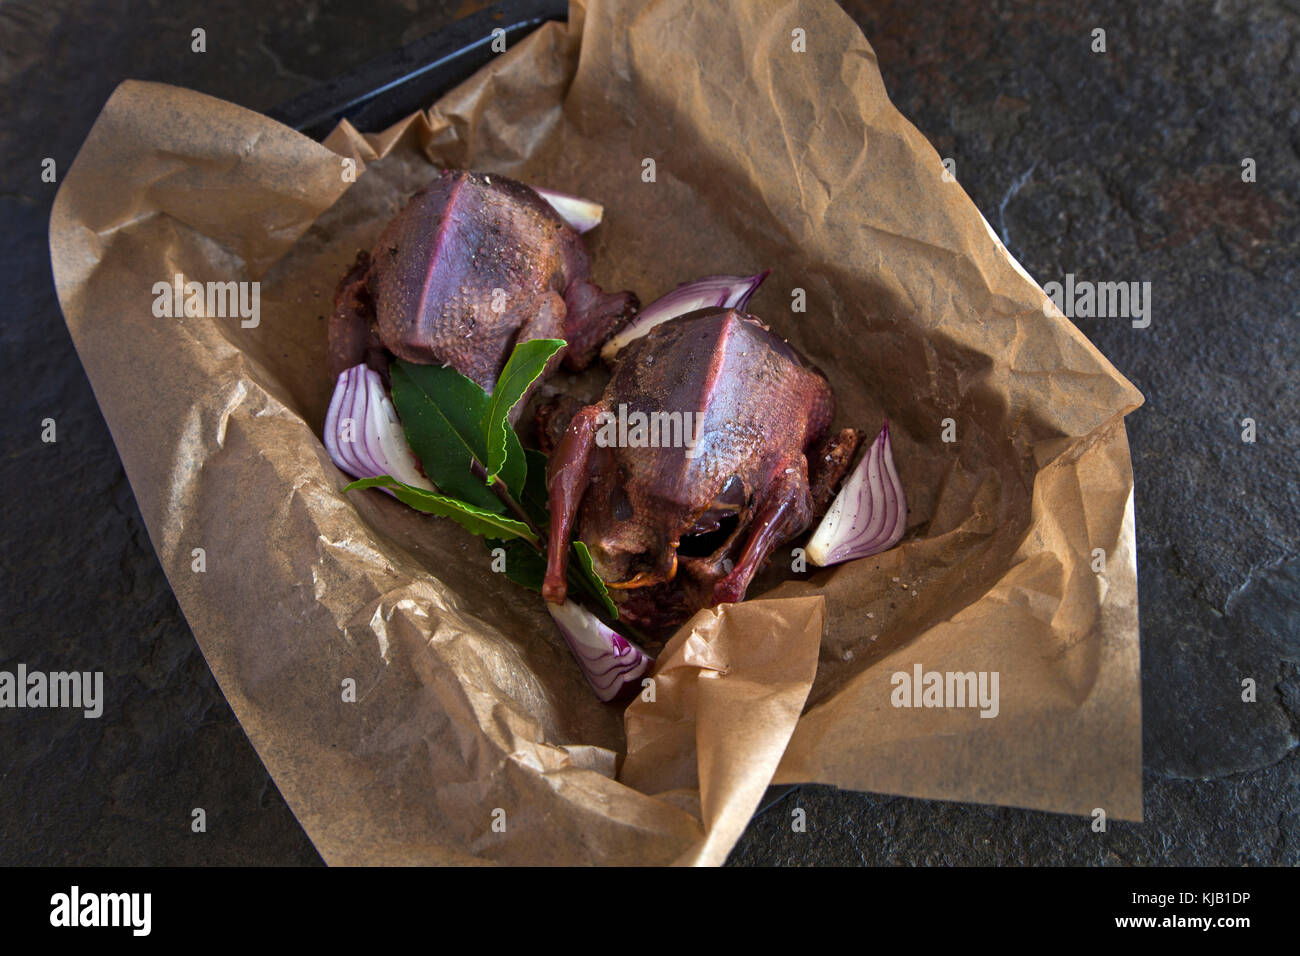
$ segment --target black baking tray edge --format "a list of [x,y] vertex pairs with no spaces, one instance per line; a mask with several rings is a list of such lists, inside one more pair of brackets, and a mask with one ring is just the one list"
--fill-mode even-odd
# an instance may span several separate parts
[[507,49],[546,21],[567,19],[567,0],[507,0],[457,21],[438,32],[386,53],[269,111],[270,118],[320,141],[345,117],[362,132],[376,132],[428,106],[498,55],[491,49],[495,29],[503,30]]
[[[377,132],[428,106],[469,77],[497,55],[491,48],[494,29],[504,30],[507,49],[547,21],[567,20],[567,0],[507,0],[457,21],[437,33],[425,37],[376,58],[269,111],[269,117],[317,140],[323,140],[343,118],[362,132]],[[768,787],[754,816],[765,813],[799,787],[788,785]]]

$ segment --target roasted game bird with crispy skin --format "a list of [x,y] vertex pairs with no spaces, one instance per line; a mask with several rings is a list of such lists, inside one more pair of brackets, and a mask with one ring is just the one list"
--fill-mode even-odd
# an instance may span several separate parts
[[388,352],[412,363],[449,365],[490,391],[515,345],[536,338],[564,338],[569,345],[553,359],[575,369],[588,365],[602,343],[637,311],[637,299],[630,293],[605,294],[589,280],[589,258],[580,235],[531,187],[499,175],[447,170],[418,192],[387,226],[370,252],[362,252],[337,289],[329,330],[329,358],[333,376],[364,361],[386,376]]
[[[850,461],[860,436],[852,428],[827,436],[834,412],[834,397],[825,377],[757,319],[738,310],[706,309],[666,322],[624,348],[601,399],[573,415],[551,457],[548,478],[551,522],[544,595],[553,603],[563,602],[570,540],[574,535],[588,546],[596,568],[619,602],[620,616],[657,634],[676,626],[700,608],[743,599],[752,579],[776,548],[801,534],[824,508]],[[695,447],[634,447],[607,440],[622,405],[622,416],[691,413]]]

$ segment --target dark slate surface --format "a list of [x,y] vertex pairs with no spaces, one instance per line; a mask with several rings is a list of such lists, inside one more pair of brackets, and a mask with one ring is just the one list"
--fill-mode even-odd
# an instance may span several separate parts
[[[1079,326],[1147,396],[1147,405],[1128,420],[1137,482],[1147,820],[1093,834],[1086,819],[804,787],[753,822],[732,856],[732,864],[1095,863],[1295,864],[1300,861],[1300,771],[1295,750],[1300,706],[1297,460],[1300,424],[1296,393],[1300,151],[1300,12],[1292,2],[915,3],[847,3],[874,45],[894,101],[956,166],[957,177],[1030,273],[1045,283],[1069,273],[1099,281],[1151,281],[1155,306],[1149,329],[1117,319],[1078,319]],[[0,667],[103,670],[111,693],[100,721],[61,711],[0,711],[0,863],[311,864],[320,862],[221,697],[160,570],[108,434],[58,312],[49,276],[46,230],[54,186],[40,183],[40,160],[49,155],[65,170],[114,84],[128,76],[174,82],[262,110],[482,5],[371,0],[360,29],[356,4],[336,0],[280,5],[242,1],[109,4],[46,0],[0,5],[0,259],[9,305],[0,329],[5,366],[3,574]],[[189,53],[190,29],[207,30],[208,54]],[[57,419],[58,443],[40,443],[40,419]],[[190,833],[190,810],[207,809],[208,833]],[[1241,678],[1258,682],[1258,703],[1240,702]],[[1257,420],[1258,442],[1240,441],[1242,417]],[[1090,52],[1093,28],[1106,29],[1107,53]],[[793,807],[807,811],[807,833],[791,832]],[[1241,160],[1256,160],[1258,182],[1241,182]]]

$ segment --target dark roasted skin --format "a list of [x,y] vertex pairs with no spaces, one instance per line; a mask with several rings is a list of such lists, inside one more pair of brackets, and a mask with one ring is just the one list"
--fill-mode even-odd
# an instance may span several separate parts
[[537,338],[564,338],[569,344],[556,359],[575,369],[588,365],[603,342],[636,312],[637,300],[631,293],[606,294],[589,281],[589,260],[581,238],[531,187],[497,175],[448,170],[418,192],[387,226],[369,255],[363,252],[338,287],[330,327],[330,362],[333,375],[364,361],[378,368],[383,349],[413,363],[449,365],[490,391],[515,344]]
[[[706,309],[661,324],[620,352],[614,373],[600,401],[574,414],[551,458],[548,481],[551,517],[545,597],[556,604],[565,599],[565,568],[573,533],[589,547],[597,570],[620,602],[620,616],[654,632],[677,626],[698,608],[742,600],[755,574],[775,549],[803,532],[827,502],[815,499],[812,488],[831,489],[847,468],[859,435],[849,428],[823,442],[834,412],[833,394],[824,376],[756,318],[735,310]],[[621,403],[627,414],[689,412],[701,416],[694,458],[686,447],[602,447],[612,432],[601,430],[605,412],[615,416]]]
[[338,284],[335,296],[335,307],[330,319],[328,333],[328,348],[331,377],[335,379],[345,370],[364,362],[384,376],[386,384],[388,379],[388,353],[380,339],[374,320],[374,304],[366,279],[370,266],[370,255],[363,251],[358,254],[355,264]]

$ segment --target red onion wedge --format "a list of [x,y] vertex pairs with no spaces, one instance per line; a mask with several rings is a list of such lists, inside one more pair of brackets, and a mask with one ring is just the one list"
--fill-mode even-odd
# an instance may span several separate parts
[[586,233],[600,224],[603,216],[603,208],[601,204],[578,197],[556,191],[534,186],[533,189],[576,231],[580,234]]
[[629,326],[608,341],[600,353],[606,361],[612,361],[618,352],[629,343],[643,336],[654,327],[673,318],[699,309],[715,307],[744,309],[753,293],[771,271],[765,270],[760,273],[746,277],[723,275],[707,276],[681,285],[643,308]]
[[640,687],[640,679],[650,671],[654,659],[606,625],[589,610],[569,600],[560,604],[545,603],[597,697],[606,704],[626,694],[634,695]]
[[340,373],[327,413],[323,433],[324,444],[331,458],[339,468],[356,478],[375,477],[389,475],[406,484],[431,491],[435,488],[421,472],[416,457],[407,442],[393,405],[386,392],[380,375],[365,364],[359,364]]
[[906,530],[907,510],[905,495],[894,464],[887,420],[878,436],[844,484],[805,548],[806,559],[817,565],[826,566],[883,552],[898,543]]

